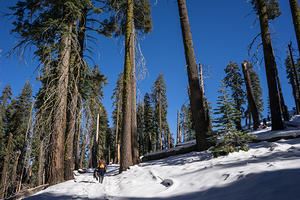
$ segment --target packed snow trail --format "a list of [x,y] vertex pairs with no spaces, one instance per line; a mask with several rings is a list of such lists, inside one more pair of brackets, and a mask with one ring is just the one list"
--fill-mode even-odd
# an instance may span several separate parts
[[275,142],[263,142],[254,144],[250,144],[250,149],[246,152],[243,151],[232,153],[227,156],[212,159],[209,151],[203,152],[196,152],[143,163],[132,167],[121,174],[118,174],[118,165],[109,165],[103,184],[98,183],[93,177],[91,168],[87,173],[75,175],[75,180],[67,181],[50,187],[28,198],[29,200],[46,199],[61,199],[124,200],[145,200],[149,199],[170,200],[181,199],[192,200],[290,200],[300,200],[300,138],[291,140],[282,140]]

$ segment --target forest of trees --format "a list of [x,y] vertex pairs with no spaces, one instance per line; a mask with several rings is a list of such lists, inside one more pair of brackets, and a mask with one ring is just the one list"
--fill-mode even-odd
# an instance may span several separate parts
[[[150,0],[62,0],[58,1],[46,0],[19,0],[10,10],[10,16],[14,19],[12,32],[21,39],[12,51],[26,50],[28,46],[34,47],[34,54],[42,69],[37,79],[41,84],[37,94],[33,94],[31,83],[27,81],[19,94],[12,94],[12,85],[5,85],[0,96],[0,198],[9,197],[23,190],[45,184],[53,185],[73,178],[73,170],[96,167],[99,157],[103,155],[108,163],[120,163],[119,173],[140,162],[140,156],[161,150],[173,148],[178,143],[196,139],[196,150],[202,151],[212,147],[213,156],[225,155],[230,152],[247,149],[246,143],[252,139],[246,133],[262,127],[264,105],[269,105],[272,130],[285,129],[284,121],[289,120],[289,114],[283,98],[271,37],[269,21],[278,18],[281,14],[279,4],[276,0],[254,0],[250,2],[260,25],[260,36],[268,88],[262,88],[253,60],[246,60],[242,63],[230,62],[223,65],[225,75],[221,83],[216,108],[212,108],[205,94],[205,89],[210,87],[205,84],[202,66],[196,60],[186,0],[177,0],[179,15],[173,17],[180,22],[182,39],[184,50],[188,82],[187,93],[189,100],[177,109],[177,133],[171,133],[167,118],[168,112],[167,86],[164,79],[164,74],[160,73],[152,85],[142,97],[137,98],[136,70],[137,66],[137,44],[141,35],[145,37],[152,31],[151,4]],[[112,123],[110,127],[107,109],[103,104],[103,89],[107,83],[107,77],[99,69],[97,64],[92,65],[87,61],[90,48],[85,42],[90,34],[96,34],[100,37],[116,37],[124,40],[124,70],[115,74],[118,78],[111,96],[113,102]],[[289,40],[288,54],[285,59],[286,75],[291,86],[295,103],[296,113],[300,115],[300,10],[298,0],[289,0],[297,43],[297,48]],[[268,92],[269,102],[263,102],[262,94],[263,89]],[[251,47],[254,42],[248,41]]]

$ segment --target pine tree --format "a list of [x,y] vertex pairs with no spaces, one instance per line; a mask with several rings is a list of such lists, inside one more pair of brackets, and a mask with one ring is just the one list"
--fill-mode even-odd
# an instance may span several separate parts
[[248,107],[248,111],[249,123],[249,130],[251,126],[251,116],[253,120],[253,129],[256,130],[259,126],[260,125],[259,118],[259,113],[257,105],[257,102],[255,101],[254,92],[252,84],[252,80],[250,76],[250,74],[248,68],[251,64],[245,61],[242,64],[242,68],[244,76],[246,88],[247,90]]
[[180,115],[180,122],[181,130],[183,134],[184,141],[189,141],[195,139],[195,133],[194,126],[192,118],[191,109],[190,105],[187,105],[187,106],[183,104],[181,108]]
[[144,117],[144,128],[145,146],[145,152],[148,153],[152,152],[154,149],[155,140],[154,125],[154,121],[153,123],[154,117],[154,113],[153,109],[151,105],[151,101],[150,96],[147,92],[144,97],[144,114],[143,119]]
[[273,49],[271,41],[269,26],[269,20],[273,20],[281,14],[279,10],[279,3],[275,0],[252,0],[251,2],[253,5],[256,12],[259,17],[261,33],[262,42],[263,46],[264,57],[266,72],[267,79],[269,91],[270,105],[272,121],[272,130],[279,130],[284,128],[284,126],[281,118],[280,103],[280,99],[278,93],[278,84],[276,78],[277,67],[276,64],[275,57],[273,53]]
[[[136,31],[144,33],[149,33],[152,28],[152,23],[150,15],[151,11],[149,0],[109,0],[109,8],[115,12],[115,16],[111,18],[118,23],[119,30],[115,32],[115,36],[121,35],[125,35],[125,52],[124,75],[123,105],[123,130],[121,146],[121,151],[122,153],[120,167],[120,172],[124,171],[131,165],[139,163],[138,146],[137,124],[136,119],[136,96],[135,73],[135,49]],[[130,151],[130,148],[133,155],[129,156],[127,151]],[[132,140],[129,143],[129,138]]]
[[242,116],[242,114],[244,111],[243,104],[245,104],[245,100],[244,83],[243,78],[237,63],[234,63],[230,62],[224,70],[226,74],[225,78],[223,79],[226,86],[230,88],[232,93],[232,97],[234,101],[234,106],[237,112],[238,117],[236,119],[235,123],[236,127],[238,130],[242,130],[241,120]]
[[169,132],[168,132],[167,111],[168,106],[167,102],[166,89],[166,84],[164,83],[164,79],[163,74],[159,74],[159,75],[154,84],[151,90],[152,90],[152,94],[151,94],[153,105],[154,103],[154,121],[155,141],[156,141],[155,148],[156,150],[160,150],[166,147],[166,143]]
[[144,155],[146,152],[146,138],[144,132],[144,106],[142,102],[139,102],[137,106],[137,130],[139,141],[138,139],[139,145],[139,155]]
[[239,116],[238,111],[234,108],[234,104],[235,104],[234,100],[230,98],[229,92],[224,83],[222,83],[219,92],[221,96],[218,97],[217,102],[218,107],[214,111],[214,115],[217,116],[214,122],[216,129],[215,133],[211,136],[211,140],[216,144],[212,150],[213,155],[216,157],[222,155],[226,155],[231,152],[237,151],[241,149],[246,150],[248,149],[245,143],[250,139],[247,134],[239,130],[235,129],[235,124],[236,120]]
[[251,83],[252,88],[254,93],[254,99],[256,103],[258,110],[260,118],[264,117],[263,116],[262,113],[264,109],[264,105],[262,97],[262,90],[259,77],[257,73],[254,69],[252,63],[249,63],[248,68],[247,68],[250,75]]
[[120,73],[116,84],[116,87],[114,88],[113,95],[111,98],[113,99],[113,107],[115,107],[112,114],[114,126],[115,134],[115,138],[116,142],[115,145],[116,153],[115,162],[118,163],[120,162],[120,133],[122,132],[121,128],[122,120],[122,108],[121,110],[122,105],[122,101],[123,85],[123,73]]

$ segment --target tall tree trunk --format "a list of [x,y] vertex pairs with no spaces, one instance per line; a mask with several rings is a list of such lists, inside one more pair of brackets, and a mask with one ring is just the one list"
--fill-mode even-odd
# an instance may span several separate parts
[[12,133],[10,133],[9,136],[8,144],[7,145],[6,154],[4,160],[4,164],[3,164],[1,180],[0,185],[0,199],[1,199],[5,197],[5,193],[7,185],[7,177],[9,161],[10,157],[12,141],[13,137]]
[[121,97],[120,92],[118,96],[117,108],[117,112],[116,127],[116,137],[115,142],[116,156],[115,160],[116,158],[116,163],[118,163],[119,165],[120,161],[120,144],[119,139],[120,141],[119,136],[119,121],[120,105],[120,95]]
[[37,184],[38,186],[43,184],[43,179],[44,163],[44,140],[42,139],[39,148],[40,146],[39,151],[38,164],[39,162],[37,177],[38,175],[37,180]]
[[130,40],[130,46],[131,66],[131,70],[130,74],[131,74],[130,78],[131,90],[131,94],[130,98],[131,104],[131,131],[132,149],[132,159],[133,165],[137,164],[140,162],[139,157],[138,139],[137,126],[137,121],[136,102],[136,90],[135,71],[135,30],[134,23],[133,23],[131,32],[132,32]]
[[[18,163],[21,153],[21,152],[19,149],[15,154],[14,160],[13,171],[12,169],[11,183],[14,188],[13,191],[14,193],[17,189],[18,191],[18,187],[15,187],[18,185],[16,180],[17,176],[17,171]],[[23,169],[26,166],[22,166]],[[22,179],[22,177],[19,178]]]
[[[74,77],[74,89],[73,94],[71,98],[71,102],[69,108],[69,115],[68,128],[67,135],[65,143],[66,143],[66,150],[65,148],[66,153],[64,170],[65,179],[68,180],[73,179],[74,161],[73,148],[74,150],[74,139],[76,126],[77,112],[78,91],[78,81],[79,77]],[[79,70],[78,68],[78,72],[79,74]]]
[[292,14],[293,22],[296,35],[298,47],[299,55],[300,57],[300,9],[298,0],[289,0],[291,12]]
[[246,86],[248,103],[249,109],[249,126],[251,126],[251,121],[250,123],[251,114],[253,118],[253,129],[256,130],[257,130],[260,124],[259,119],[259,115],[257,106],[255,102],[253,89],[252,88],[250,75],[248,69],[248,67],[249,63],[245,61],[242,64],[242,69],[244,76]]
[[181,26],[183,41],[184,45],[188,76],[189,84],[191,95],[189,94],[191,107],[192,115],[195,125],[195,130],[197,146],[197,150],[200,151],[208,149],[209,145],[207,138],[208,136],[207,134],[209,130],[209,120],[205,113],[205,104],[204,95],[200,89],[198,72],[193,45],[192,36],[190,28],[189,22],[186,5],[186,0],[177,0],[179,10],[179,14]]
[[283,115],[283,117],[285,121],[289,121],[289,116],[288,109],[286,105],[284,100],[282,91],[281,86],[281,85],[278,72],[277,67],[276,70],[276,79],[277,81],[279,94],[280,100],[281,111]]
[[297,112],[297,114],[300,114],[300,88],[299,84],[298,75],[295,64],[293,57],[292,50],[292,43],[290,42],[288,46],[289,50],[289,53],[292,65],[292,70],[293,74],[291,82],[293,90],[293,94],[295,101],[296,108]]
[[[80,153],[79,168],[80,169],[84,168],[83,167],[83,163],[85,154],[85,150],[87,141],[88,129],[87,131],[88,127],[88,123],[87,122],[86,125],[84,132],[82,144]],[[88,122],[89,118],[87,121]]]
[[[83,57],[84,49],[85,34],[86,30],[86,25],[88,8],[83,8],[82,12],[81,17],[78,24],[78,36],[77,34],[79,47],[78,67],[78,77],[80,77],[81,66],[84,65]],[[79,151],[80,149],[80,141],[81,117],[81,99],[80,95],[78,91],[78,87],[77,86],[77,91],[78,97],[77,102],[77,106],[80,105],[79,108],[79,114],[77,119],[78,127],[78,131],[75,136],[75,140],[76,144],[74,145],[75,147],[75,169],[79,169],[79,165],[80,155]],[[79,85],[79,81],[77,78],[77,85]],[[78,109],[78,107],[75,108]]]
[[177,138],[176,142],[178,145],[179,141],[179,110],[177,110]]
[[159,90],[159,101],[158,99],[159,103],[159,136],[160,146],[160,150],[164,149],[163,148],[162,141],[162,114],[161,99],[161,93]]
[[[98,161],[99,143],[99,116],[100,118],[99,114],[99,112],[97,115],[96,130],[95,140],[92,151],[92,167],[95,168],[97,167]],[[101,113],[101,109],[100,107],[100,111]]]
[[199,63],[199,67],[200,81],[200,87],[203,95],[205,107],[205,117],[207,120],[209,124],[209,126],[208,130],[212,130],[212,124],[210,119],[210,115],[208,102],[205,96],[204,80],[203,72],[203,68],[202,64]]
[[76,122],[77,120],[77,131],[75,137],[75,143],[77,143],[73,146],[75,146],[75,169],[78,170],[79,168],[80,152],[80,143],[81,127],[81,98],[79,94],[78,101],[78,105],[77,110],[78,108],[78,113],[79,113]]
[[[26,162],[29,162],[30,152],[31,152],[31,148],[28,147],[31,142],[28,141],[28,134],[30,129],[32,125],[32,112],[34,107],[34,103],[32,103],[30,111],[30,116],[28,120],[28,122],[24,139],[24,144],[23,148],[25,151],[24,156],[25,154],[25,158],[23,159],[22,168],[20,176],[20,179],[17,187],[16,192],[19,192],[21,189],[23,176],[25,167],[26,167]],[[29,166],[29,163],[28,164]]]
[[133,8],[134,0],[127,0],[126,26],[125,47],[125,61],[124,65],[123,98],[123,113],[122,130],[123,132],[121,136],[121,144],[120,167],[119,172],[127,170],[133,163],[132,158],[131,135],[131,102],[130,98],[131,94],[130,83],[130,75],[132,66],[134,61],[131,60],[132,56],[130,55],[131,51],[131,46],[133,43],[131,42],[134,33],[132,33],[133,27],[133,18],[134,20],[133,12]]
[[284,129],[283,121],[282,121],[280,109],[280,99],[278,93],[276,77],[276,64],[272,46],[268,20],[266,1],[264,0],[258,0],[258,10],[260,23],[261,33],[263,48],[265,64],[265,67],[267,79],[270,102],[270,106],[272,121],[272,130],[279,130]]

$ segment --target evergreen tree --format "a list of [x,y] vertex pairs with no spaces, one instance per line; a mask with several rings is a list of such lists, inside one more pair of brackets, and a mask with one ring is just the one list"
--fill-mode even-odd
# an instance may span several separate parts
[[167,103],[166,88],[166,84],[164,83],[164,79],[163,74],[159,74],[159,75],[154,84],[152,88],[152,94],[151,94],[153,105],[154,103],[154,127],[156,144],[156,150],[160,150],[166,147],[166,143],[169,132],[168,130],[167,113],[168,104]]
[[[121,154],[120,173],[125,170],[131,165],[139,163],[138,146],[137,124],[136,113],[136,96],[135,73],[135,49],[136,31],[144,33],[149,33],[152,27],[151,16],[150,18],[151,10],[149,0],[109,0],[109,8],[115,12],[115,16],[111,18],[118,24],[119,30],[114,34],[117,36],[121,34],[125,35],[125,52],[124,75],[123,105],[123,122],[122,127],[123,132],[121,142]],[[131,150],[132,156],[128,155]]]
[[262,113],[264,109],[264,105],[262,97],[262,90],[259,77],[257,73],[254,69],[252,64],[250,62],[247,69],[250,75],[251,83],[252,88],[254,93],[254,99],[256,103],[258,109],[259,115],[262,119],[263,116]]
[[122,102],[123,84],[123,73],[120,73],[117,81],[116,86],[114,89],[113,94],[111,98],[113,99],[113,104],[112,104],[114,108],[112,115],[114,126],[116,143],[115,144],[116,153],[115,162],[118,163],[120,162],[120,134],[122,131],[122,125],[121,127],[122,121]]
[[195,133],[193,121],[192,119],[191,108],[189,104],[187,106],[183,104],[181,108],[180,115],[180,122],[181,130],[183,134],[184,141],[189,141],[195,139]]
[[144,155],[146,152],[146,140],[144,132],[144,104],[143,106],[142,102],[139,102],[137,106],[137,130],[139,141],[138,139],[139,145],[139,155]]
[[144,97],[144,117],[143,115],[144,123],[144,131],[145,149],[145,153],[149,153],[154,150],[154,144],[155,140],[154,136],[154,124],[153,120],[154,118],[153,109],[151,105],[151,101],[150,96],[147,92]]
[[218,97],[217,102],[218,107],[214,111],[214,115],[217,116],[214,122],[216,129],[215,133],[211,136],[211,140],[216,144],[212,150],[213,155],[216,157],[222,155],[226,155],[231,152],[237,151],[241,149],[246,150],[249,148],[244,144],[250,139],[247,134],[239,130],[235,129],[235,124],[236,120],[239,116],[238,111],[234,107],[234,100],[230,98],[229,91],[225,88],[225,84],[223,82],[219,91],[221,96]]
[[241,73],[237,63],[234,63],[230,62],[224,70],[226,74],[225,78],[223,79],[226,86],[230,88],[232,93],[232,97],[234,101],[234,106],[237,112],[238,117],[236,119],[235,123],[236,127],[238,130],[242,130],[241,120],[242,116],[242,114],[244,111],[243,104],[245,104],[245,95],[246,95],[244,91],[244,81]]
[[279,3],[275,0],[252,0],[251,2],[253,5],[256,12],[259,17],[261,33],[262,42],[263,46],[264,57],[266,72],[267,79],[269,91],[270,105],[272,121],[272,130],[279,130],[284,128],[281,116],[280,104],[280,100],[278,90],[278,83],[276,79],[277,68],[274,54],[273,53],[273,49],[271,41],[269,26],[269,20],[273,20],[281,14],[279,10]]

